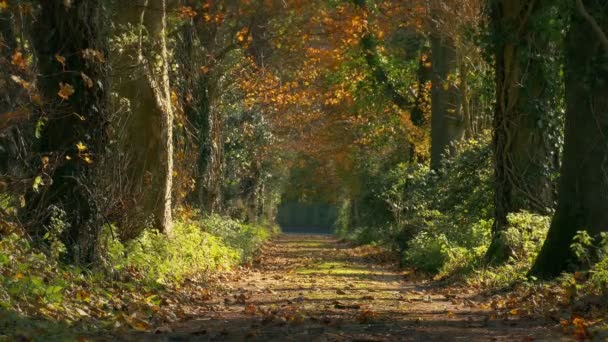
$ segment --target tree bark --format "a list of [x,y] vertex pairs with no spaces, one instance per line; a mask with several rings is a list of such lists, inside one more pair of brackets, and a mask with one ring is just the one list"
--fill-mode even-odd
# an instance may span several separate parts
[[[117,76],[116,89],[120,96],[130,101],[130,114],[122,140],[123,147],[129,156],[128,174],[129,192],[135,203],[132,215],[136,214],[137,222],[153,216],[155,225],[163,232],[171,234],[171,200],[173,164],[173,140],[172,135],[173,109],[171,103],[171,96],[169,74],[169,58],[166,40],[166,12],[168,5],[167,0],[130,0],[120,4],[116,20],[119,25],[131,25],[140,27],[140,40],[138,44],[126,47],[114,63],[120,72]],[[154,46],[158,47],[161,65],[158,69],[154,66],[155,55],[148,51],[155,51]],[[148,35],[147,43],[143,33]]]
[[[493,228],[493,241],[486,255],[488,262],[504,262],[510,254],[508,247],[502,244],[499,234],[507,228],[507,214],[523,210],[545,214],[553,207],[553,195],[554,191],[550,178],[553,164],[551,157],[552,148],[547,140],[545,130],[539,123],[545,122],[548,118],[545,110],[552,109],[552,99],[555,95],[550,88],[542,56],[548,53],[548,38],[530,28],[532,22],[551,5],[547,0],[500,0],[493,5],[491,17],[497,42],[495,47],[496,101],[493,126],[494,130],[493,144],[495,160],[495,220]],[[551,70],[557,74],[559,70]]]
[[[608,51],[604,46],[600,37],[580,11],[575,11],[572,16],[570,28],[566,40],[566,119],[565,140],[559,188],[558,206],[545,243],[530,273],[541,278],[549,278],[557,276],[571,265],[577,264],[570,246],[577,231],[585,230],[593,237],[598,237],[600,233],[608,231],[608,100],[608,71],[600,66],[608,64]],[[603,1],[587,0],[584,5],[589,14],[596,19],[603,32],[608,32],[608,11]]]
[[455,47],[448,40],[448,38],[434,34],[431,36],[432,62],[432,91],[431,108],[432,112],[431,119],[431,169],[440,169],[444,154],[453,154],[451,147],[453,143],[463,139],[465,131],[464,119],[462,114],[461,97],[455,82],[458,70],[458,62]]
[[[103,222],[100,211],[92,192],[95,187],[92,168],[101,160],[106,142],[107,106],[107,66],[104,57],[107,51],[107,38],[104,34],[104,6],[102,0],[75,0],[69,3],[62,0],[40,0],[41,14],[35,23],[34,46],[40,72],[39,86],[48,107],[48,120],[41,134],[36,150],[41,159],[40,170],[44,184],[39,184],[38,190],[31,190],[26,196],[26,206],[22,216],[28,224],[29,232],[40,240],[48,229],[54,228],[50,220],[54,208],[64,211],[66,228],[62,235],[63,240],[67,247],[70,259],[78,263],[88,264],[96,260],[99,234]],[[65,91],[68,86],[73,87],[73,94]]]
[[167,32],[167,0],[161,0],[162,9],[161,30],[159,35],[160,39],[162,66],[161,84],[162,86],[161,93],[157,95],[158,102],[164,112],[163,129],[164,157],[163,194],[162,208],[160,212],[161,230],[166,234],[170,236],[173,230],[172,209],[173,171],[173,122],[174,118],[173,107],[171,99],[171,92],[169,68],[169,57],[166,38]]

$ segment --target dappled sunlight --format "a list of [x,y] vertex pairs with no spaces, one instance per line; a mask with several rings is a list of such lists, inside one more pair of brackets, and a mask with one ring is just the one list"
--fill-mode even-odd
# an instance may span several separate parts
[[169,337],[184,335],[204,338],[237,341],[245,338],[256,341],[281,341],[285,339],[322,340],[379,340],[390,339],[423,341],[448,339],[455,335],[465,340],[480,340],[510,338],[521,339],[552,336],[554,332],[545,328],[542,322],[514,316],[507,319],[494,316],[491,310],[479,308],[477,302],[458,302],[438,289],[430,290],[426,283],[410,280],[411,271],[400,270],[383,250],[376,247],[359,247],[339,241],[335,237],[304,235],[283,235],[262,248],[262,252],[253,268],[233,273],[217,286],[222,295],[209,304],[211,309],[204,320],[196,320],[178,325]]
[[49,340],[266,341],[390,341],[607,339],[608,329],[608,0],[0,0],[0,342]]

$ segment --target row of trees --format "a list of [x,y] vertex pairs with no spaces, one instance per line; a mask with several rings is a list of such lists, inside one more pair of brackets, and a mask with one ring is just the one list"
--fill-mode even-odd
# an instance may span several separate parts
[[59,216],[67,228],[61,233],[71,261],[86,264],[95,263],[101,252],[100,234],[103,226],[117,225],[121,239],[135,238],[146,226],[154,226],[171,237],[174,208],[185,206],[206,213],[228,214],[251,221],[272,219],[283,172],[271,124],[256,105],[246,105],[247,85],[259,73],[270,51],[265,42],[267,34],[264,30],[272,13],[272,7],[262,6],[256,2],[152,0],[111,1],[94,0],[20,1],[0,1],[2,84],[2,102],[0,107],[2,167],[2,220],[25,227],[29,237],[44,246],[45,238]]
[[[593,0],[569,2],[541,1],[505,1],[483,4],[489,15],[490,44],[495,81],[495,105],[492,124],[495,179],[494,239],[486,256],[489,262],[504,262],[509,256],[509,247],[501,244],[500,233],[508,227],[507,214],[523,210],[543,214],[552,213],[556,201],[555,213],[546,242],[531,272],[540,277],[556,276],[576,259],[569,248],[577,231],[584,230],[596,237],[608,227],[606,160],[606,104],[602,98],[605,93],[606,74],[603,67],[607,60],[608,51],[606,41],[608,14],[606,6],[602,2]],[[464,111],[466,99],[463,95],[457,100],[448,100],[450,88],[441,86],[449,65],[454,64],[458,58],[445,51],[445,43],[432,43],[433,69],[436,76],[433,83],[433,132],[437,132],[439,149],[444,150],[447,145],[462,137],[462,133],[452,134],[448,124],[439,122],[455,111]],[[461,132],[467,128],[466,115],[458,120]],[[453,111],[443,108],[445,102],[457,105]],[[437,165],[437,152],[433,149],[431,165]],[[442,41],[459,40],[449,37],[433,38],[432,33],[430,38]],[[552,179],[560,169],[557,189]],[[466,77],[461,73],[460,87],[464,87]],[[458,48],[446,47],[458,55]],[[560,157],[563,137],[563,156]]]
[[498,238],[508,225],[507,214],[522,210],[555,215],[550,233],[532,273],[544,276],[556,275],[568,265],[569,246],[577,229],[597,235],[607,227],[606,127],[605,82],[607,8],[598,0],[557,1],[531,0],[409,1],[405,2],[345,1],[196,1],[192,0],[66,1],[0,0],[2,91],[0,102],[1,189],[3,217],[24,225],[32,238],[42,241],[57,210],[64,212],[68,229],[62,234],[74,262],[93,262],[99,253],[101,226],[116,222],[123,240],[135,237],[148,224],[170,235],[174,208],[189,206],[205,213],[218,212],[250,220],[271,219],[280,195],[348,203],[353,225],[374,225],[393,211],[371,191],[379,175],[396,164],[423,164],[439,169],[458,141],[493,131],[494,178],[494,240],[487,253],[488,262],[504,262],[511,252]]
[[[509,246],[502,246],[497,236],[507,227],[507,214],[523,210],[543,214],[551,213],[557,199],[556,209],[546,242],[531,272],[540,277],[556,276],[576,259],[569,248],[577,231],[585,230],[595,237],[608,228],[606,161],[606,106],[602,98],[605,93],[606,74],[601,66],[606,64],[608,53],[605,33],[608,28],[608,14],[606,6],[601,2],[576,0],[575,4],[550,1],[491,1],[488,5],[491,44],[495,77],[495,107],[492,127],[495,175],[495,189],[494,239],[487,254],[489,262],[503,262],[509,257]],[[556,190],[551,178],[560,165],[559,184]],[[562,127],[563,119],[566,125],[563,135],[563,157],[559,158]],[[435,68],[442,69],[443,64],[434,63]]]
[[[492,1],[416,1],[404,3],[382,3],[370,1],[343,2],[336,6],[324,6],[315,22],[324,23],[322,32],[339,38],[308,38],[312,45],[323,47],[308,54],[320,70],[328,70],[317,86],[333,99],[321,99],[325,115],[308,123],[318,137],[330,131],[332,151],[315,146],[304,151],[314,159],[315,168],[340,180],[334,184],[324,185],[321,191],[329,189],[329,198],[338,195],[350,208],[351,225],[371,226],[384,224],[382,213],[392,211],[373,191],[375,178],[398,163],[430,163],[432,169],[439,169],[445,157],[456,152],[453,145],[490,129],[493,135],[494,185],[493,241],[486,255],[487,263],[501,263],[508,259],[512,251],[499,238],[508,227],[507,215],[523,210],[544,215],[553,215],[553,222],[546,242],[531,273],[543,277],[555,276],[576,261],[569,248],[577,231],[583,230],[596,237],[607,229],[606,126],[604,94],[606,57],[607,7],[600,1]],[[310,174],[303,172],[301,182],[309,185]],[[304,160],[304,165],[314,165]]]

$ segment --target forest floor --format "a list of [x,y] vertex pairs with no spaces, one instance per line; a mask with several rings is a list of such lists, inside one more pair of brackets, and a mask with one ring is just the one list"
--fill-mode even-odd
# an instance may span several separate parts
[[418,341],[542,341],[571,340],[560,332],[559,323],[542,319],[497,312],[488,305],[488,296],[467,288],[444,286],[399,268],[395,258],[378,248],[368,246],[356,247],[330,236],[314,235],[282,235],[263,247],[252,266],[220,275],[204,304],[193,303],[191,319],[161,327],[152,332],[130,333],[108,337],[108,340],[188,341],[192,340],[209,341]]

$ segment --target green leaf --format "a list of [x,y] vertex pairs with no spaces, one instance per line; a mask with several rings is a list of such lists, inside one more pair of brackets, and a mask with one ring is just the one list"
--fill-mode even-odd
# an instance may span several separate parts
[[39,187],[40,185],[44,185],[42,180],[41,176],[37,176],[34,181],[33,186],[32,186],[34,191],[37,192],[39,191]]
[[41,119],[37,121],[35,131],[35,137],[38,139],[40,139],[42,130],[45,124],[43,120]]

